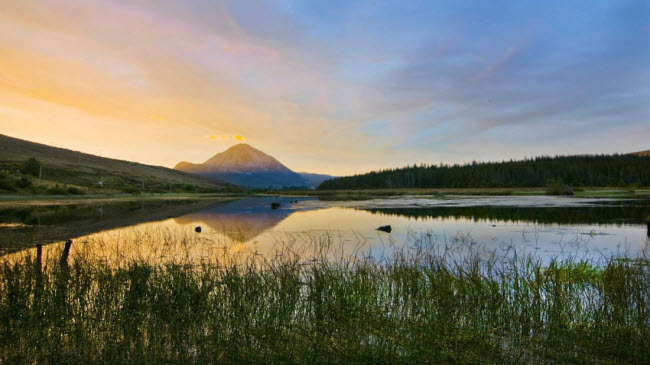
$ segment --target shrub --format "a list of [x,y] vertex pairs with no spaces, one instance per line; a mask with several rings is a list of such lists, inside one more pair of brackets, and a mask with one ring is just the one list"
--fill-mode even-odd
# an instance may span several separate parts
[[58,186],[58,185],[55,187],[49,188],[46,190],[46,194],[51,195],[68,195],[68,192],[64,189]]
[[136,187],[128,187],[122,190],[124,191],[122,192],[134,195],[140,195],[142,191],[138,188]]
[[569,186],[565,184],[564,183],[561,179],[556,179],[558,180],[552,180],[548,183],[546,191],[547,196],[548,195],[573,195],[573,189]]
[[11,180],[7,178],[4,178],[0,177],[0,190],[9,191],[14,192],[12,191],[16,191],[16,188]]
[[19,188],[28,188],[28,187],[32,186],[32,179],[27,176],[23,176],[16,182],[16,186]]
[[68,187],[67,189],[67,193],[71,195],[85,195],[85,192],[82,190],[78,188],[74,187]]
[[22,172],[26,174],[31,175],[35,177],[38,177],[41,166],[41,163],[36,159],[32,157],[23,162],[22,167]]

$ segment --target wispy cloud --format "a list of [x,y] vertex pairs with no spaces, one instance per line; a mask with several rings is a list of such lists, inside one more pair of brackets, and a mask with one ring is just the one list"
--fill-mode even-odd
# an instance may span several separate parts
[[[597,152],[607,138],[607,148],[646,149],[647,129],[639,128],[649,119],[650,51],[646,45],[649,7],[644,1],[586,4],[515,2],[496,7],[482,3],[434,2],[264,2],[195,0],[183,2],[164,0],[154,2],[44,0],[36,3],[17,1],[4,3],[0,20],[0,132],[52,144],[172,167],[179,160],[204,160],[218,151],[242,140],[271,153],[294,169],[342,174],[415,162],[436,162],[441,158],[458,161],[497,158],[511,152],[513,158],[543,150],[565,149],[567,124],[587,130],[574,152]],[[609,138],[620,134],[598,132],[613,124],[624,130],[638,130],[631,142]],[[531,136],[548,136],[543,142]]]

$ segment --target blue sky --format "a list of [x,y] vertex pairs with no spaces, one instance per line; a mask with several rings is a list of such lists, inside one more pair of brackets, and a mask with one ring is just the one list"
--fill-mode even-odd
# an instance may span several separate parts
[[[276,157],[294,170],[346,174],[415,163],[484,161],[558,154],[632,152],[650,147],[650,1],[305,1],[86,1],[46,1],[37,3],[6,4],[0,23],[0,49],[12,56],[0,64],[0,133],[105,155],[170,166],[181,160],[202,161],[242,139]],[[125,137],[118,126],[126,126],[135,132]]]

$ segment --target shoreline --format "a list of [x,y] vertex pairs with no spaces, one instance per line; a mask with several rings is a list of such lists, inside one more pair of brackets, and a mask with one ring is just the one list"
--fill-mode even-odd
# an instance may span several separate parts
[[[494,196],[546,196],[545,187],[533,187],[531,188],[466,188],[412,189],[374,189],[352,190],[304,190],[254,191],[246,193],[188,193],[140,194],[141,195],[123,194],[62,195],[0,195],[0,206],[23,205],[63,205],[82,204],[86,202],[105,202],[189,199],[193,200],[216,199],[226,199],[257,196],[264,197],[272,196],[297,197],[301,196],[322,198],[326,200],[337,199],[368,199],[376,197],[396,196],[437,196],[441,197],[459,195]],[[650,187],[631,189],[612,187],[587,187],[574,189],[574,194],[567,197],[584,197],[650,198]]]

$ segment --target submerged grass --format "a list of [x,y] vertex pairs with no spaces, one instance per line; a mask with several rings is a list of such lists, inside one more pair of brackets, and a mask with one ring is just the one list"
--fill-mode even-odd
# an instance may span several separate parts
[[323,252],[309,261],[285,251],[275,259],[219,260],[209,262],[157,264],[134,258],[118,265],[73,256],[41,261],[33,256],[2,262],[0,269],[0,363],[28,362],[65,363],[91,362],[130,363],[184,362],[259,363],[281,362],[300,363],[400,363],[627,362],[646,363],[650,361],[650,268],[639,260],[612,260],[596,265],[587,261],[554,261],[547,265],[533,257],[497,262],[470,255],[464,259],[420,249],[415,253],[399,252],[382,261],[356,256],[334,261]]

